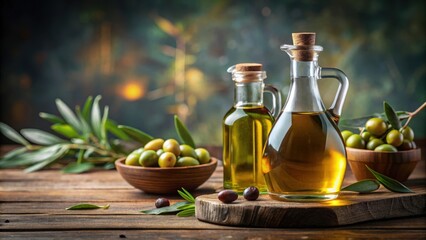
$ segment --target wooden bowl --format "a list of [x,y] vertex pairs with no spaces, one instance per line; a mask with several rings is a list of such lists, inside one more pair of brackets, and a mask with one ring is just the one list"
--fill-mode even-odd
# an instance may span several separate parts
[[163,168],[155,167],[147,167],[124,165],[125,158],[120,158],[115,163],[116,168],[122,177],[131,185],[147,193],[166,194],[176,194],[178,189],[184,188],[189,191],[195,189],[205,182],[212,174],[215,171],[218,159],[212,158],[209,163],[196,166]]
[[372,169],[385,175],[401,182],[406,181],[421,158],[421,149],[419,148],[410,150],[394,152],[377,152],[369,150],[350,148],[346,147],[348,162],[357,180],[368,179],[375,179],[365,166],[366,165]]

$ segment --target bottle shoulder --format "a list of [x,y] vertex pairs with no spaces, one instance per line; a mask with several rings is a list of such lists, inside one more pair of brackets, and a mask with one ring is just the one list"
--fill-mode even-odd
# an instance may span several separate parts
[[267,108],[263,106],[264,107],[247,107],[249,108],[241,107],[237,107],[239,108],[232,107],[225,115],[223,119],[223,123],[229,125],[230,125],[239,120],[243,120],[249,118],[253,119],[254,120],[264,120],[273,122],[275,120],[274,119],[271,114]]

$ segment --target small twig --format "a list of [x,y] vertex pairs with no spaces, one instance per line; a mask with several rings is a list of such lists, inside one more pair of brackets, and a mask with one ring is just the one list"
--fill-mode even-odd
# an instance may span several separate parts
[[409,116],[406,122],[403,127],[404,128],[406,128],[413,117],[419,113],[419,112],[425,108],[426,108],[426,102],[424,102],[420,107],[413,112],[412,113],[408,113],[409,115]]

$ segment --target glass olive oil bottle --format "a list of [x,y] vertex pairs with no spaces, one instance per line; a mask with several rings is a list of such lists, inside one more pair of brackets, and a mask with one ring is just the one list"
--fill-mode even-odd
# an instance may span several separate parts
[[246,188],[250,186],[255,186],[261,191],[266,191],[266,186],[262,170],[261,161],[266,140],[269,132],[273,125],[274,119],[270,112],[263,104],[263,91],[271,92],[275,103],[274,110],[280,108],[281,100],[279,93],[275,88],[269,85],[265,85],[262,80],[266,78],[266,74],[262,69],[262,64],[238,64],[234,67],[232,67],[227,71],[232,73],[232,78],[235,82],[234,106],[225,114],[223,121],[223,139],[224,189],[232,189],[238,192],[242,192]]
[[[318,66],[318,54],[323,48],[315,44],[315,33],[293,33],[293,39],[294,45],[284,45],[280,48],[287,52],[291,59],[291,86],[285,107],[272,128],[265,147],[262,166],[270,196],[274,199],[292,201],[312,201],[331,200],[338,196],[344,176],[346,167],[346,153],[344,143],[336,124],[339,118],[348,88],[348,81],[346,76],[342,71],[332,68],[322,68]],[[322,78],[336,78],[340,84],[333,104],[329,110],[325,108],[320,96],[317,81]]]

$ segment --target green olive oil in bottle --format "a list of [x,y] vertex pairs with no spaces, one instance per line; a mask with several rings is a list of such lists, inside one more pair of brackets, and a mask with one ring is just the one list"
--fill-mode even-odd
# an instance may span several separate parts
[[262,171],[261,161],[266,140],[274,122],[274,118],[269,111],[263,104],[263,91],[272,93],[274,105],[273,109],[280,109],[281,103],[281,98],[278,90],[269,85],[265,85],[263,81],[266,77],[266,73],[262,69],[262,64],[250,64],[244,63],[232,67],[227,71],[232,73],[232,78],[235,83],[234,105],[225,115],[223,121],[223,142],[224,188],[242,192],[246,188],[250,186],[255,186],[261,191],[267,191],[266,185]]

